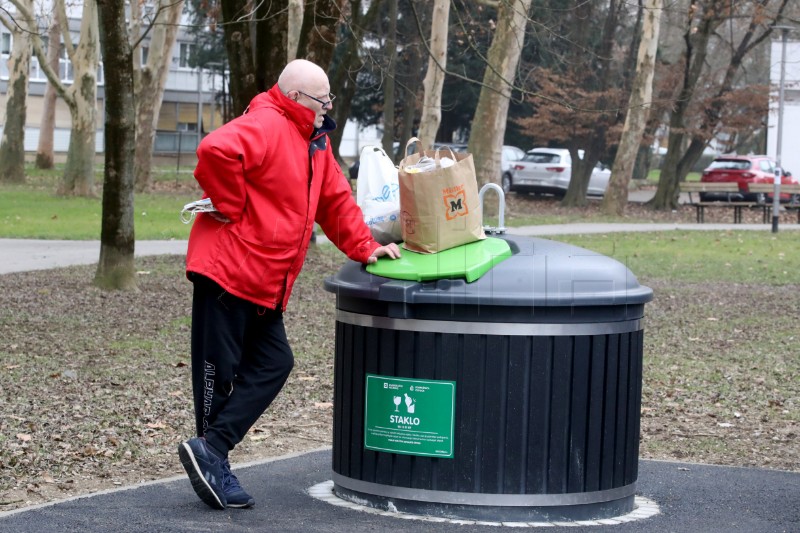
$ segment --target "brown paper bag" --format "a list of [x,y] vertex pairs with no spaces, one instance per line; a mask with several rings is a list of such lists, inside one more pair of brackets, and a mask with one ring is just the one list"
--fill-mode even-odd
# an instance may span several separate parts
[[[407,249],[423,253],[434,253],[485,238],[475,170],[472,155],[467,153],[455,153],[449,150],[420,150],[421,146],[419,139],[413,138],[407,142],[406,155],[411,144],[417,144],[417,152],[404,158],[399,166],[400,203],[403,245]],[[433,170],[414,173],[405,170],[409,167],[416,164],[425,156],[434,159],[436,166]],[[454,160],[455,164],[443,169],[439,164],[444,157]]]

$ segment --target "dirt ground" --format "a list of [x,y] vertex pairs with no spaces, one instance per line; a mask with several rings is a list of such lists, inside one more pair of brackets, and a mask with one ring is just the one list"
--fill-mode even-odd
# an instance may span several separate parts
[[[175,450],[193,431],[189,369],[191,285],[182,274],[182,257],[152,257],[138,261],[138,291],[107,293],[92,286],[93,266],[85,266],[0,276],[0,364],[5,380],[0,392],[0,512],[67,497],[182,474]],[[795,347],[757,354],[751,361],[732,351],[731,360],[709,360],[710,354],[729,351],[731,337],[752,339],[763,334],[737,322],[734,331],[720,330],[719,336],[702,342],[685,328],[712,315],[722,323],[748,313],[769,315],[769,303],[779,296],[792,314],[800,307],[800,291],[794,288],[729,284],[677,284],[654,280],[641,280],[658,291],[658,298],[646,308],[646,352],[648,377],[643,390],[641,457],[772,468],[800,471],[797,363],[766,356],[797,348],[795,336],[786,341]],[[321,279],[337,270],[343,259],[334,253],[317,250],[310,254],[286,315],[287,331],[296,356],[296,366],[283,392],[230,457],[235,464],[331,445],[334,296],[320,290]],[[508,213],[563,211],[554,200],[510,195]],[[628,216],[633,220],[693,222],[694,211],[687,208],[668,213],[655,213],[641,206],[632,206]],[[705,360],[713,361],[713,367],[696,365]],[[760,338],[766,346],[775,340]]]

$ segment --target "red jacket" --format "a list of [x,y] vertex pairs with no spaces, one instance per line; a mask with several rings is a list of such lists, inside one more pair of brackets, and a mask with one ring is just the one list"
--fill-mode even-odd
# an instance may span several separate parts
[[212,279],[234,295],[262,306],[285,309],[294,283],[304,262],[315,220],[334,244],[355,261],[364,263],[379,244],[375,242],[351,193],[351,189],[332,153],[325,129],[336,126],[327,116],[320,133],[315,134],[313,111],[285,97],[276,86],[254,97],[246,113],[207,135],[197,148],[198,162],[194,175],[214,207],[231,221],[223,224],[207,214],[198,214],[190,234],[187,257],[187,273],[194,272]]

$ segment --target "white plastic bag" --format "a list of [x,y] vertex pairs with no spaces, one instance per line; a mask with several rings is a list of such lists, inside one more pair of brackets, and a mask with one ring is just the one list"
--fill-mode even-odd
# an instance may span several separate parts
[[360,153],[358,176],[356,184],[357,190],[356,194],[357,204],[361,207],[365,222],[370,228],[374,239],[381,244],[387,244],[393,242],[398,242],[402,239],[400,221],[400,207],[398,170],[391,159],[380,146],[365,146]]

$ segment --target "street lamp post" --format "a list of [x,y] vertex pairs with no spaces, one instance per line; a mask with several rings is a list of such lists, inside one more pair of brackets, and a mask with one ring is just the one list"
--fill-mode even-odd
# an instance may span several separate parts
[[786,57],[786,47],[788,36],[788,32],[794,28],[790,26],[774,26],[774,29],[779,29],[782,33],[782,42],[781,65],[779,91],[778,125],[777,130],[776,163],[776,167],[774,175],[773,210],[772,223],[772,233],[778,233],[780,205],[780,186],[783,173],[782,163],[781,159],[782,155],[782,145],[784,102],[785,69]]

